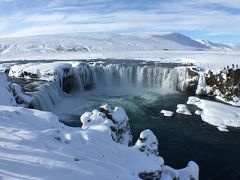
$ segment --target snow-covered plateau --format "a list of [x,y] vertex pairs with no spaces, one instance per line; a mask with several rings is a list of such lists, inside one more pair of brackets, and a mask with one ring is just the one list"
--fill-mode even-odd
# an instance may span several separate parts
[[[146,92],[151,95],[172,96],[176,94],[185,94],[190,96],[186,104],[182,101],[175,104],[173,109],[169,107],[163,107],[156,109],[160,117],[160,109],[163,115],[168,117],[169,122],[173,118],[181,116],[187,119],[198,117],[209,124],[218,127],[219,133],[240,127],[240,84],[239,53],[237,48],[233,45],[221,44],[208,41],[194,40],[178,33],[148,34],[100,34],[84,33],[79,34],[40,36],[0,39],[0,179],[130,179],[195,180],[199,179],[199,169],[198,162],[191,161],[182,169],[175,169],[165,164],[164,160],[161,156],[161,143],[150,129],[142,130],[138,139],[134,141],[130,120],[126,112],[130,110],[141,116],[141,111],[148,113],[148,117],[154,116],[151,108],[144,104],[139,104],[142,109],[138,112],[132,106],[127,110],[118,106],[113,109],[105,102],[99,107],[99,101],[113,97],[127,101],[133,97],[137,105],[140,97]],[[76,119],[82,127],[69,127],[59,121]],[[213,101],[203,99],[209,96]],[[97,95],[98,101],[93,96],[97,91]],[[202,97],[191,97],[196,94]]]

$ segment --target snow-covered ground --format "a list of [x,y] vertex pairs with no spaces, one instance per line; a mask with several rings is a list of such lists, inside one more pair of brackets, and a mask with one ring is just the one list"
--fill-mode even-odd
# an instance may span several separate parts
[[240,52],[235,48],[231,48],[232,46],[224,44],[214,43],[211,42],[211,46],[204,41],[197,41],[183,35],[176,33],[141,34],[114,34],[94,33],[96,34],[88,33],[72,34],[43,36],[22,37],[14,38],[0,38],[0,61],[25,60],[67,60],[90,59],[99,59],[97,58],[106,59],[110,58],[119,59],[132,59],[151,60],[165,62],[180,62],[194,63],[199,66],[213,68],[226,66],[224,65],[238,64]]
[[22,37],[12,38],[0,38],[0,54],[21,53],[25,53],[34,52],[38,53],[61,52],[85,52],[89,51],[94,52],[108,52],[121,50],[124,51],[132,51],[167,50],[197,50],[210,49],[209,47],[188,37],[178,33],[148,33],[140,34],[142,33],[130,34],[122,34],[100,33],[78,33],[74,34],[47,35],[43,36]]

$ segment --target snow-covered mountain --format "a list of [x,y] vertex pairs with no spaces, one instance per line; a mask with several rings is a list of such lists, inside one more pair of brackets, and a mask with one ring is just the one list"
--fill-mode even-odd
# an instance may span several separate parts
[[206,46],[213,50],[223,50],[230,51],[239,49],[240,48],[235,45],[231,44],[229,44],[221,43],[209,41],[210,40],[196,40],[200,43],[201,43]]
[[0,38],[0,54],[19,53],[26,53],[33,52],[37,53],[58,52],[99,52],[122,51],[150,51],[175,50],[179,51],[194,50],[206,50],[211,49],[206,45],[201,43],[181,34],[176,33],[146,34],[117,34],[95,33],[80,33],[76,34],[49,35],[39,36],[24,37],[8,38]]

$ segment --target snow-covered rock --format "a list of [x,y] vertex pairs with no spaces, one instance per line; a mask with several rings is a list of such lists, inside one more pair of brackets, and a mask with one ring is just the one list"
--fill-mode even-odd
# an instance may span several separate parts
[[100,106],[99,110],[94,110],[91,112],[85,112],[80,118],[82,125],[82,129],[86,129],[93,126],[94,125],[104,125],[110,128],[112,132],[112,136],[113,140],[121,144],[130,145],[131,145],[132,141],[132,137],[129,124],[129,120],[127,115],[125,111],[122,107],[117,107],[116,106],[114,110],[111,109],[109,105],[105,104],[105,105]]
[[201,113],[199,113],[201,116],[202,120],[214,126],[218,126],[216,127],[221,131],[228,131],[227,129],[228,125],[230,127],[240,127],[240,108],[227,105],[220,103],[207,100],[200,99],[196,97],[189,97],[189,99],[187,103],[188,104],[196,105],[198,108],[202,109]]
[[151,130],[147,129],[148,130],[145,130],[140,133],[140,137],[139,138],[135,144],[135,148],[136,147],[142,152],[146,153],[148,155],[153,155],[158,156],[159,152],[158,151],[158,141],[156,137]]
[[239,82],[240,76],[240,70],[237,65],[232,64],[231,68],[228,66],[221,70],[215,71],[210,69],[205,72],[203,72],[199,73],[199,79],[198,86],[195,94],[202,95],[214,96],[218,99],[227,103],[231,104],[235,106],[240,106],[240,100],[239,102],[240,96],[240,80]]
[[31,63],[15,64],[11,66],[10,66],[8,75],[14,77],[26,78],[37,79],[48,81],[54,81],[55,79],[56,78],[60,78],[59,79],[64,76],[67,76],[73,73],[71,67],[72,67],[71,63],[57,62],[53,62],[49,63]]
[[164,116],[171,117],[174,113],[171,111],[165,110],[161,110],[161,112]]
[[[154,156],[158,157],[159,156],[158,147],[158,141],[156,137],[151,130],[147,129],[147,130],[142,131],[139,138],[135,144],[133,148],[137,148],[138,149],[142,152],[146,153],[148,157],[149,156]],[[158,169],[160,170],[147,172],[146,171],[139,173],[140,178],[145,179],[159,179],[162,171],[162,169]],[[162,163],[164,163],[164,161],[162,158]]]
[[178,103],[176,112],[181,114],[188,115],[192,115],[192,113],[190,112],[185,104],[179,104]]
[[162,174],[161,175],[160,180],[173,180],[177,179],[182,180],[197,180],[199,177],[199,167],[195,162],[191,161],[190,161],[187,166],[187,167],[182,169],[176,170],[168,166],[164,165],[162,170]]
[[199,74],[199,69],[195,66],[181,66],[176,68],[177,73],[178,85],[178,90],[185,92],[195,92],[198,84]]

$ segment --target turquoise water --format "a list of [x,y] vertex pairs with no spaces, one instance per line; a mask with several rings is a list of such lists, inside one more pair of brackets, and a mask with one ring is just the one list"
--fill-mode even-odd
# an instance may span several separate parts
[[[141,131],[148,128],[152,130],[159,140],[159,150],[160,154],[164,159],[166,164],[176,168],[182,168],[186,166],[189,160],[197,162],[200,167],[200,179],[209,180],[236,180],[240,179],[240,145],[239,141],[240,137],[240,129],[230,129],[230,132],[221,132],[217,130],[217,128],[206,123],[201,120],[200,116],[196,115],[189,116],[175,113],[173,117],[165,117],[160,112],[162,109],[174,111],[175,112],[177,104],[184,103],[187,101],[188,95],[179,93],[164,95],[159,95],[156,93],[146,93],[142,96],[138,96],[123,94],[112,94],[111,96],[104,94],[93,96],[97,93],[92,92],[92,94],[86,99],[90,100],[89,109],[99,107],[103,102],[108,104],[113,107],[116,106],[120,106],[124,107],[129,117],[134,141],[136,141]],[[194,112],[197,107],[189,106],[190,111]],[[72,122],[75,126],[79,125],[79,120],[73,121]]]

